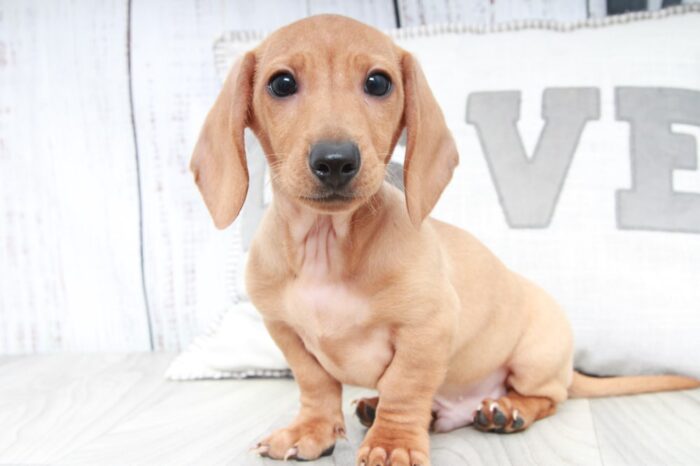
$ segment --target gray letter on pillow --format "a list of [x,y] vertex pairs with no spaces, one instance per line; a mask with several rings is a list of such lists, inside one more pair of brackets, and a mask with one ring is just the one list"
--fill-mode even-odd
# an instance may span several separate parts
[[698,165],[695,139],[689,135],[678,134],[671,131],[671,124],[676,123],[700,126],[700,92],[682,89],[621,87],[616,89],[617,119],[630,122],[630,150],[632,165],[632,189],[617,191],[617,222],[620,229],[658,230],[700,233],[700,193],[677,192],[673,190],[673,171],[677,169],[696,170]]
[[480,140],[508,225],[514,228],[543,228],[549,225],[570,164],[586,122],[599,117],[599,91],[594,88],[563,88],[544,90],[542,115],[546,122],[532,158],[528,158],[517,128],[520,111],[520,91],[482,92],[470,94],[467,105],[467,122],[476,125]]

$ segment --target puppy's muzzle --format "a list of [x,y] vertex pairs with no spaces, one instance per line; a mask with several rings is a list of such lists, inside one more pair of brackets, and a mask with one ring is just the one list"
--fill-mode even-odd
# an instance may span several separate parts
[[326,187],[336,191],[346,186],[356,175],[359,172],[361,160],[359,149],[355,143],[348,141],[339,142],[327,141],[321,141],[312,146],[309,156],[309,165],[312,172],[323,184]]

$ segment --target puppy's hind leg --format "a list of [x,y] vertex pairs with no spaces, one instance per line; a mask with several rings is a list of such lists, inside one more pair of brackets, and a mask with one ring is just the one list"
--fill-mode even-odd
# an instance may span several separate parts
[[[532,353],[517,353],[510,365],[510,373],[506,381],[508,390],[505,396],[495,399],[488,398],[483,400],[474,414],[474,425],[477,429],[490,432],[507,433],[521,431],[528,427],[535,421],[554,414],[558,403],[567,399],[567,388],[571,379],[572,371],[569,357],[562,358],[561,354],[551,353],[546,357],[538,357]],[[533,357],[541,363],[532,366]]]
[[497,400],[485,399],[474,414],[474,427],[484,431],[504,433],[515,432],[525,429],[535,421],[555,413],[557,404],[565,400],[568,395],[567,390],[573,376],[573,340],[568,322],[556,303],[539,289],[535,289],[524,311],[529,317],[528,325],[515,348],[508,364],[509,374],[506,380],[507,394]]

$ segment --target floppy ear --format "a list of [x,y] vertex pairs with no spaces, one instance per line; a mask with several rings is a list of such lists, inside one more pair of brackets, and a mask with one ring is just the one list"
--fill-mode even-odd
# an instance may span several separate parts
[[418,63],[410,53],[404,52],[402,59],[402,65],[404,85],[404,120],[407,132],[407,145],[404,166],[404,181],[406,202],[409,216],[413,224],[418,227],[433,208],[451,178],[454,169],[458,163],[458,155],[454,141],[444,119],[442,112],[429,87],[426,79]]
[[248,52],[234,64],[215,103],[208,114],[194,150],[190,166],[197,185],[216,226],[221,229],[229,226],[236,218],[245,200],[249,181],[244,142],[244,131],[248,123],[251,104],[255,58],[254,53]]

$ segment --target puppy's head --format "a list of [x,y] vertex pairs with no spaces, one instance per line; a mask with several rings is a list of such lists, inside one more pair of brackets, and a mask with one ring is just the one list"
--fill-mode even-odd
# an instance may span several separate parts
[[260,46],[244,55],[233,67],[214,106],[208,115],[194,151],[192,166],[196,181],[216,225],[221,228],[228,226],[237,216],[246,196],[248,181],[243,134],[245,127],[250,127],[261,142],[271,168],[271,180],[276,191],[314,211],[329,213],[355,210],[380,189],[394,147],[403,128],[407,129],[408,141],[404,169],[404,185],[408,212],[413,223],[418,226],[433,207],[450,178],[457,161],[455,145],[439,108],[416,61],[378,30],[342,16],[321,15],[296,22],[270,35]]

